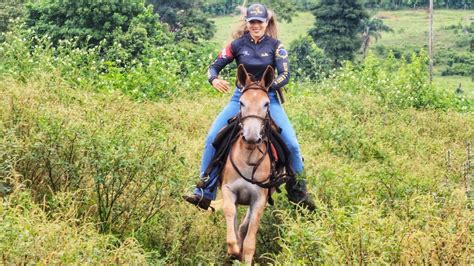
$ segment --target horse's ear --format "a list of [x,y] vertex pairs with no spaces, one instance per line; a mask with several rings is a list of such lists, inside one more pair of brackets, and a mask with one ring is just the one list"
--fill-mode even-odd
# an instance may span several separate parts
[[240,64],[238,67],[237,74],[237,78],[238,82],[242,88],[244,87],[251,82],[251,80],[243,64]]
[[275,73],[273,67],[268,65],[263,75],[261,81],[260,79],[260,84],[268,90],[271,86],[273,82],[275,77],[274,78]]

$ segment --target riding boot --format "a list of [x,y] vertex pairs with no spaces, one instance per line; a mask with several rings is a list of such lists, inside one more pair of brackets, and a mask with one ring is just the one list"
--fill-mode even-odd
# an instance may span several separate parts
[[[182,195],[183,199],[188,202],[199,207],[200,208],[206,210],[210,207],[211,200],[199,195],[194,195],[190,196],[186,195]],[[212,206],[211,209],[213,210]]]
[[213,170],[209,176],[201,177],[194,190],[193,195],[182,195],[183,199],[192,204],[197,206],[202,209],[206,210],[210,208],[213,209],[210,205],[211,201],[216,198],[217,190],[217,184],[218,180],[217,169],[213,169]]
[[287,196],[290,202],[291,202],[295,203],[301,207],[305,208],[312,212],[315,211],[316,207],[314,202],[311,197],[307,192],[306,183],[306,179],[301,179],[293,178],[289,180],[288,180],[286,184]]

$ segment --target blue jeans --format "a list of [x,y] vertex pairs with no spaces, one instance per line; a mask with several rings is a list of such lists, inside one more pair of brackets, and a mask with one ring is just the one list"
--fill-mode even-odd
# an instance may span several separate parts
[[[303,163],[299,145],[296,136],[295,132],[283,108],[279,102],[275,91],[271,90],[269,93],[270,101],[270,112],[271,116],[276,123],[282,130],[281,135],[291,154],[289,160],[297,175],[303,171]],[[201,168],[201,177],[212,160],[215,153],[215,149],[212,144],[219,131],[226,125],[228,120],[240,112],[240,104],[239,100],[242,93],[237,89],[236,89],[230,101],[220,114],[216,118],[209,131],[205,141],[205,147],[202,159]],[[209,174],[209,180],[206,187],[202,189],[197,188],[194,190],[194,194],[213,200],[216,198],[217,190],[217,182],[219,178],[219,174],[215,166]]]

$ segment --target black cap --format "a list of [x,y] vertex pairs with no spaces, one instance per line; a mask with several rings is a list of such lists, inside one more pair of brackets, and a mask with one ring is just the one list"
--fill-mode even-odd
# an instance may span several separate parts
[[258,20],[262,22],[266,22],[267,20],[268,15],[267,10],[265,6],[261,4],[253,4],[248,7],[247,12],[246,21],[248,22],[252,20]]

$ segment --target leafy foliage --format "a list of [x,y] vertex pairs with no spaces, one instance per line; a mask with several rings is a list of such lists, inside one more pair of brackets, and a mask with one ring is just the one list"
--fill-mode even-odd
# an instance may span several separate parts
[[153,14],[150,8],[146,8],[141,0],[128,1],[119,3],[111,2],[104,3],[98,2],[90,3],[86,1],[56,1],[46,0],[27,4],[26,26],[32,31],[32,36],[47,36],[54,46],[58,46],[59,42],[63,40],[74,40],[78,47],[94,48],[100,44],[101,50],[101,57],[118,64],[130,64],[133,59],[142,57],[148,48],[155,46],[161,46],[171,41],[171,36],[160,23],[157,16]]
[[156,13],[158,13],[161,21],[169,26],[170,31],[174,33],[175,39],[177,41],[187,40],[196,43],[202,40],[208,40],[212,38],[215,32],[215,26],[213,22],[208,20],[206,16],[198,9],[200,2],[188,1],[182,0],[178,1],[164,0],[149,0],[148,3],[152,4]]
[[377,96],[381,104],[389,106],[393,108],[404,108],[408,107],[421,108],[456,108],[460,110],[470,110],[472,107],[472,99],[458,98],[453,94],[436,88],[428,84],[427,59],[426,53],[414,54],[411,57],[411,63],[402,58],[400,62],[396,61],[394,55],[390,53],[383,62],[371,55],[366,59],[361,67],[355,67],[349,62],[342,68],[341,73],[338,77],[339,82],[343,83],[345,88],[355,92],[362,91],[366,91]]
[[[239,0],[217,0],[213,1],[206,1],[200,8],[206,13],[215,16],[219,16],[231,14],[236,14],[240,15],[238,8],[243,2]],[[278,14],[278,19],[283,21],[290,22],[292,21],[292,17],[296,15],[297,7],[294,2],[285,0],[262,0],[258,2],[263,4],[269,9],[275,11],[276,14]],[[250,2],[248,5],[252,4],[254,2]]]
[[23,6],[25,1],[23,0],[10,0],[8,1],[3,1],[0,3],[0,42],[4,41],[3,40],[3,35],[2,37],[1,33],[8,31],[10,28],[10,24],[16,19],[23,16],[24,12],[24,8]]
[[442,72],[442,75],[460,75],[473,77],[474,75],[474,54],[469,52],[465,52],[463,53],[449,53],[450,57],[446,59],[447,61],[447,65],[448,65],[447,69]]
[[261,0],[263,1],[258,1],[263,4],[268,8],[274,11],[278,15],[278,19],[283,21],[290,22],[292,21],[292,17],[296,15],[296,7],[293,2],[292,4],[290,1],[280,0]]
[[316,80],[324,77],[329,74],[331,62],[324,54],[324,53],[314,42],[311,37],[307,36],[305,37],[301,37],[290,44],[289,55],[290,53],[290,64],[292,76],[299,80]]
[[366,18],[361,21],[361,23],[359,26],[358,32],[361,33],[362,41],[362,45],[361,49],[364,56],[364,58],[367,54],[370,43],[371,42],[374,37],[375,41],[376,41],[381,37],[381,33],[382,31],[389,32],[393,32],[393,30],[388,26],[383,23],[383,20],[376,18]]
[[343,60],[352,60],[355,51],[361,47],[361,41],[357,34],[360,23],[364,18],[368,18],[368,15],[359,1],[347,0],[334,1],[332,0],[322,0],[313,8],[313,13],[316,18],[315,27],[310,29],[309,33],[317,45],[323,49],[328,57],[332,59],[334,66],[339,66]]

